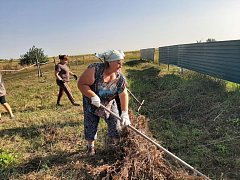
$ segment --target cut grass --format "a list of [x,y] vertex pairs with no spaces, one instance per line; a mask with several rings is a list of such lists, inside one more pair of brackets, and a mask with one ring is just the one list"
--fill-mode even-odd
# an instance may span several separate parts
[[[240,167],[236,160],[240,158],[240,143],[239,129],[240,131],[239,121],[240,93],[238,88],[230,89],[230,87],[236,87],[228,82],[190,71],[180,72],[177,67],[170,66],[169,72],[166,65],[159,66],[152,64],[147,64],[143,61],[134,61],[128,63],[129,67],[125,70],[128,74],[127,77],[131,79],[130,89],[140,100],[145,99],[145,105],[141,108],[141,113],[148,117],[150,128],[155,138],[162,142],[163,146],[167,148],[172,152],[202,172],[204,172],[214,179],[226,178],[237,179],[240,175]],[[133,98],[130,105],[137,108],[139,105]]]
[[[181,74],[179,68],[171,66],[169,72],[166,65],[159,65],[137,60],[138,52],[133,52],[128,55],[130,60],[126,62],[124,70],[128,79],[129,89],[140,101],[144,99],[145,103],[140,112],[149,118],[149,125],[154,137],[165,147],[185,161],[213,179],[225,178],[234,179],[240,176],[239,162],[240,156],[239,142],[240,116],[239,112],[240,94],[237,86],[232,84],[227,86],[225,82],[189,71],[185,71]],[[7,90],[7,99],[17,117],[15,121],[10,120],[7,113],[2,115],[3,123],[0,124],[0,143],[1,151],[14,155],[14,163],[10,163],[0,171],[0,177],[7,179],[90,179],[94,178],[89,172],[91,168],[113,163],[112,157],[102,150],[106,139],[106,125],[102,119],[99,125],[98,138],[96,145],[99,150],[97,157],[91,158],[84,156],[86,148],[83,129],[83,107],[73,107],[65,95],[62,100],[63,107],[55,107],[58,89],[55,82],[54,71],[54,63],[42,66],[43,77],[38,78],[36,68],[31,68],[18,73],[10,73],[3,76]],[[84,64],[71,62],[71,70],[79,76],[91,61]],[[76,82],[72,78],[69,85],[76,100],[82,104],[82,96],[76,86]],[[130,95],[130,108],[136,110],[139,105]],[[176,162],[171,162],[177,166]]]

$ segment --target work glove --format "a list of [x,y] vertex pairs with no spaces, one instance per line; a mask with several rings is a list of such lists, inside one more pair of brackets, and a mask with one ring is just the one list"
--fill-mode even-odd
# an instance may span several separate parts
[[78,75],[73,74],[73,76],[75,79],[76,81],[78,77],[76,76]]
[[92,97],[91,98],[91,104],[92,104],[97,107],[100,107],[100,102],[101,104],[100,98],[96,95]]
[[124,126],[126,126],[131,125],[131,124],[128,113],[127,111],[122,111],[121,116],[122,122],[120,123]]
[[66,82],[62,79],[59,79],[59,81],[63,84]]

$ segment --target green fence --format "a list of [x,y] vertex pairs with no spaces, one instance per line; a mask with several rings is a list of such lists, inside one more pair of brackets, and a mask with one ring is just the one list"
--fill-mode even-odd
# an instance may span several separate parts
[[171,46],[159,47],[159,63],[169,64],[192,70],[213,76],[233,82],[240,83],[240,40],[234,40],[230,41],[221,41],[201,43],[188,44],[184,44]]

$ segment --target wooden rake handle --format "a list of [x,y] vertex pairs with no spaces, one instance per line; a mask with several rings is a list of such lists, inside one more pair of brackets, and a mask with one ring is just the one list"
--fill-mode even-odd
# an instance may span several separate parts
[[[210,180],[210,178],[200,172],[182,160],[172,153],[170,152],[166,149],[160,145],[156,142],[149,138],[149,137],[142,133],[131,125],[126,126],[129,128],[153,144],[166,153],[173,158],[177,160],[187,167],[189,168],[199,175],[204,177],[205,179]],[[121,121],[123,120],[116,114],[101,104],[100,107],[104,109],[110,113],[112,115]]]

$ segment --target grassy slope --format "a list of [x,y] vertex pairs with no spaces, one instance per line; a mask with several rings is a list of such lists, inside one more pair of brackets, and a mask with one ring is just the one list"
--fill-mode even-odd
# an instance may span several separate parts
[[[44,178],[63,177],[61,178],[74,176],[77,174],[70,170],[66,173],[61,174],[61,172],[66,170],[63,163],[72,158],[85,151],[85,142],[83,136],[83,114],[82,107],[73,107],[64,94],[62,101],[63,107],[58,108],[55,106],[57,96],[58,88],[55,82],[54,71],[53,63],[43,66],[43,77],[38,78],[36,68],[32,68],[17,73],[13,73],[4,75],[4,79],[7,90],[7,99],[17,117],[15,121],[10,120],[7,113],[2,114],[2,121],[0,124],[0,148],[6,155],[6,162],[0,164],[15,164],[14,168],[8,168],[3,170],[1,166],[0,177],[19,178],[27,178],[40,177]],[[82,99],[81,94],[77,88],[76,81],[72,79],[69,85],[76,100],[80,103]],[[75,66],[71,65],[71,70],[79,75],[87,65]],[[101,127],[99,133],[100,138],[104,133],[104,128],[105,124],[101,123]],[[101,146],[102,142],[99,140],[97,145]],[[78,159],[84,161],[85,157]],[[2,161],[5,157],[0,157]]]
[[[227,92],[222,82],[218,82],[195,73],[186,72],[182,75],[178,73],[178,69],[175,73],[166,71],[166,67],[162,67],[160,72],[160,66],[134,60],[126,63],[125,69],[129,82],[129,88],[140,100],[145,99],[145,105],[140,112],[150,119],[149,123],[155,138],[162,142],[162,145],[199,170],[216,178],[220,178],[222,171],[224,177],[234,178],[239,176],[239,143],[237,138],[230,141],[218,142],[223,140],[236,137],[239,133],[239,92]],[[82,108],[72,106],[64,95],[63,100],[64,107],[55,108],[57,89],[53,74],[53,64],[48,64],[43,67],[44,77],[37,79],[35,67],[20,73],[14,73],[3,75],[8,92],[7,99],[11,105],[17,117],[17,121],[11,121],[6,114],[2,115],[4,122],[0,124],[0,147],[7,154],[6,158],[10,165],[4,171],[0,171],[0,177],[24,179],[47,179],[62,178],[72,179],[82,177],[88,178],[86,170],[88,166],[95,166],[108,162],[107,157],[103,156],[96,157],[96,160],[89,159],[82,155],[85,150],[85,144],[83,136],[83,115]],[[105,123],[101,122],[98,137],[97,146],[101,149],[105,136]],[[76,81],[72,80],[69,85],[77,101],[81,103],[81,95],[76,86]],[[87,65],[77,65],[73,63],[70,69],[79,75]],[[131,108],[137,109],[137,103],[131,98]]]
[[[151,130],[157,140],[162,141],[162,145],[190,164],[214,179],[219,179],[223,177],[231,179],[237,179],[240,175],[240,143],[239,139],[240,121],[240,95],[239,90],[228,92],[226,89],[226,84],[222,81],[217,80],[194,72],[186,71],[182,74],[177,68],[172,67],[167,72],[167,67],[150,64],[143,61],[133,61],[127,63],[128,67],[126,71],[130,80],[129,84],[132,91],[140,100],[145,99],[145,106],[141,109],[141,113],[148,117]],[[131,99],[132,105],[137,109],[138,105],[135,100]]]

